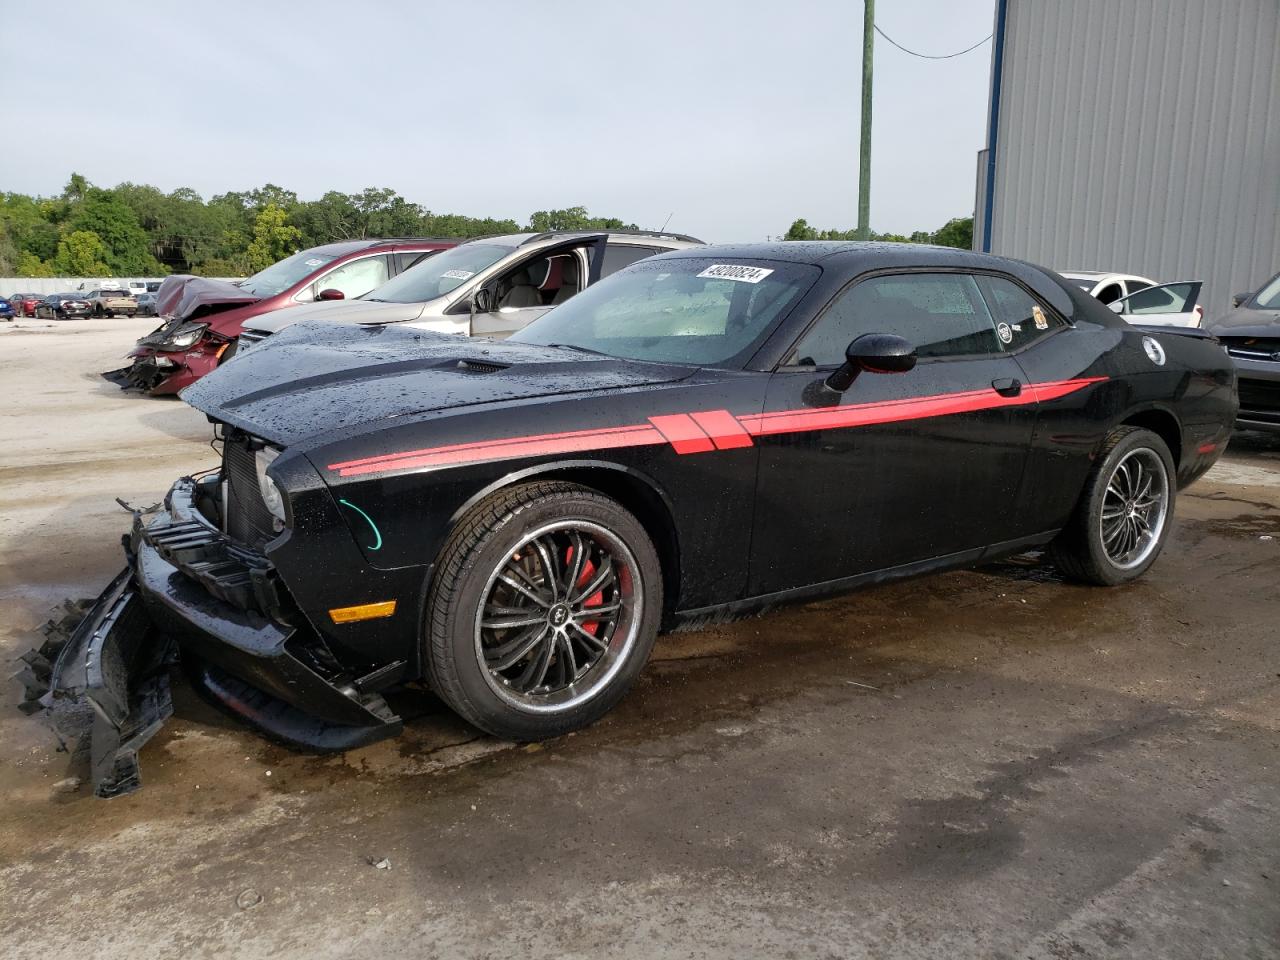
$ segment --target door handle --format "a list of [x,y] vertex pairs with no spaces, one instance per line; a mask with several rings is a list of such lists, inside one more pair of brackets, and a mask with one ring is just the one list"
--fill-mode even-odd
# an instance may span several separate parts
[[1022,384],[1020,380],[1013,378],[997,378],[990,383],[992,387],[999,395],[1007,397],[1016,397],[1020,395],[1022,391]]

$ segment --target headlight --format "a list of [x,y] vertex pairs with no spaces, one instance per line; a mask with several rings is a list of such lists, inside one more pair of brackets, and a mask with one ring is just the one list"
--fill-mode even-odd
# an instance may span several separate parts
[[259,489],[265,505],[276,521],[276,529],[283,529],[285,520],[284,496],[267,472],[267,468],[280,454],[279,450],[269,447],[265,447],[255,452],[255,463]]
[[158,345],[157,349],[164,350],[178,350],[185,349],[195,344],[203,335],[208,325],[201,323],[184,323]]

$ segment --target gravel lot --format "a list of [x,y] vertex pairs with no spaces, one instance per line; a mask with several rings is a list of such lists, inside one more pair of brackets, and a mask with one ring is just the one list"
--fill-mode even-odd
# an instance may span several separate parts
[[[144,790],[107,803],[65,783],[70,766],[41,725],[16,713],[17,685],[0,693],[0,955],[7,958],[266,957],[998,957],[1275,958],[1280,944],[1280,439],[1241,435],[1219,467],[1180,497],[1174,540],[1144,582],[1113,592],[1064,584],[1043,568],[1014,563],[882,587],[662,641],[637,690],[602,724],[554,742],[521,748],[476,735],[427,694],[408,690],[394,703],[409,719],[404,737],[333,758],[289,754],[225,719],[177,685],[175,717],[142,754]],[[152,504],[176,476],[213,462],[207,422],[183,403],[130,396],[98,378],[154,320],[0,323],[6,404],[0,415],[0,657],[8,661],[61,598],[94,595],[121,566],[119,539],[129,520],[114,500]]]

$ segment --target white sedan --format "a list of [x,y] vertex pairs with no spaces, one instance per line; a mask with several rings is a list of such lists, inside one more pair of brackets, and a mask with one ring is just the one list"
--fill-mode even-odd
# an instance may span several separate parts
[[1152,326],[1197,327],[1202,325],[1203,309],[1198,303],[1202,285],[1202,281],[1179,281],[1145,288],[1109,304],[1108,308],[1120,315],[1130,324]]
[[1122,273],[1071,270],[1061,272],[1061,276],[1067,279],[1104,304],[1108,304],[1142,289],[1156,285],[1156,281],[1141,276]]

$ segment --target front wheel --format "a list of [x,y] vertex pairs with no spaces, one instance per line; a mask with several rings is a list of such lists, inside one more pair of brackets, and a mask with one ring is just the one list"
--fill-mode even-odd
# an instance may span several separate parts
[[1167,445],[1157,434],[1137,427],[1119,427],[1105,440],[1072,518],[1049,548],[1050,558],[1063,573],[1082,582],[1111,586],[1135,580],[1149,568],[1161,551],[1169,533],[1176,496],[1175,466]]
[[618,503],[588,488],[561,482],[537,482],[510,488],[483,501],[459,523],[442,552],[430,593],[424,636],[428,683],[463,719],[496,736],[525,742],[553,737],[595,722],[626,694],[647,660],[655,640],[662,609],[662,574],[656,550],[641,524]]

